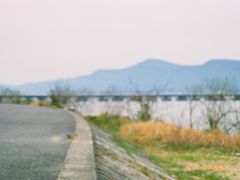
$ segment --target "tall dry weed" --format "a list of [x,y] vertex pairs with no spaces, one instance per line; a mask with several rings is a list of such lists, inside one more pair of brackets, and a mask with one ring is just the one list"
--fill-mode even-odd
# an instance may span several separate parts
[[182,127],[172,124],[161,122],[135,122],[133,123],[129,123],[122,126],[119,133],[123,137],[129,140],[143,145],[146,144],[159,142],[160,143],[169,145],[173,145],[181,147],[197,147],[218,148],[224,150],[236,151],[240,151],[240,136],[234,135],[236,136],[227,135],[217,130],[209,132],[205,132],[189,128]]

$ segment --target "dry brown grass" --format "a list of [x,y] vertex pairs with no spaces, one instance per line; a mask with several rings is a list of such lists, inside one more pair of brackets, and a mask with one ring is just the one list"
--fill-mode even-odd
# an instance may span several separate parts
[[188,128],[181,127],[176,125],[162,122],[135,122],[133,123],[129,123],[122,126],[119,133],[123,137],[131,141],[144,145],[146,144],[159,142],[160,143],[170,145],[175,145],[179,147],[197,147],[218,148],[223,150],[236,151],[240,151],[240,136],[236,135],[232,136],[224,134],[217,130],[209,132],[204,132]]

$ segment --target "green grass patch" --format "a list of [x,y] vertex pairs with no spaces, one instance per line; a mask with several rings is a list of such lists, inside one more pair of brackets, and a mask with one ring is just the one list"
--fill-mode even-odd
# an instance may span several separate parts
[[126,150],[126,152],[130,155],[133,153],[135,153],[139,151],[140,151],[141,147],[140,149],[140,146],[135,145],[137,144],[130,143],[124,139],[118,136],[115,135],[114,134],[112,139],[114,143]]
[[211,180],[230,180],[229,178],[222,176],[217,175],[215,172],[208,172],[201,170],[194,170],[196,171],[192,171],[188,172],[190,175],[204,179]]
[[102,129],[109,132],[114,133],[118,132],[120,128],[123,124],[131,122],[131,120],[129,118],[116,115],[110,115],[106,113],[105,113],[98,116],[85,116],[85,119],[101,128]]
[[67,138],[73,141],[74,140],[77,138],[77,134],[74,132],[72,133],[67,135]]

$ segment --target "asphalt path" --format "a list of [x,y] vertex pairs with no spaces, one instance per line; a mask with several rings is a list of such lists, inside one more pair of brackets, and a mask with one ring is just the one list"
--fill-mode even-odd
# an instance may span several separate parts
[[42,107],[34,107],[19,105],[6,105],[0,104],[0,180],[56,180],[61,170],[63,167],[65,158],[71,141],[67,139],[67,135],[75,131],[75,122],[69,113],[62,110],[54,110]]

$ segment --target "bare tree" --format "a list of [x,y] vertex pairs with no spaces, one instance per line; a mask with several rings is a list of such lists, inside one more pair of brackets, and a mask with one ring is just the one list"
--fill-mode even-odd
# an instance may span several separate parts
[[105,113],[109,114],[118,115],[122,115],[124,111],[124,104],[120,102],[120,101],[124,100],[119,96],[121,93],[121,91],[117,86],[113,85],[111,86],[110,86],[104,91],[102,93],[105,97],[106,98],[104,102],[103,101],[104,105]]
[[21,103],[21,92],[17,90],[13,90],[8,88],[4,88],[6,89],[3,89],[0,91],[1,101],[4,101],[6,103],[17,103],[17,104]]
[[240,106],[239,102],[234,102],[233,104],[233,108],[232,106],[233,110],[232,114],[233,122],[231,124],[232,129],[233,128],[235,133],[240,134]]
[[192,128],[193,128],[193,115],[195,110],[197,106],[197,102],[196,104],[197,98],[196,100],[197,96],[198,95],[202,93],[202,88],[201,86],[197,84],[198,85],[194,85],[190,87],[186,87],[186,93],[188,97],[187,102],[188,102],[189,116],[189,127]]
[[162,93],[165,91],[167,86],[162,87],[158,86],[156,86],[151,89],[147,91],[145,91],[141,90],[137,84],[132,82],[130,82],[130,86],[132,87],[130,100],[139,104],[140,108],[140,109],[137,114],[137,118],[142,120],[144,121],[151,120],[153,112],[152,111],[153,104],[157,102],[157,97]]
[[52,103],[52,105],[56,106],[57,107],[63,107],[61,106],[66,105],[74,94],[74,93],[69,86],[68,86],[62,81],[58,81],[54,84],[56,85],[50,90],[50,95]]
[[152,101],[147,96],[146,97],[147,93],[140,89],[139,85],[131,81],[130,82],[130,86],[131,90],[130,91],[130,99],[129,97],[130,102],[135,102],[139,105],[140,109],[137,113],[137,119],[140,119],[146,121],[151,119],[151,109]]
[[[215,77],[213,78],[207,79],[203,82],[203,86],[205,93],[207,96],[207,101],[204,102],[205,111],[204,114],[207,120],[209,127],[211,130],[216,129],[220,129],[220,125],[225,123],[227,120],[229,114],[233,111],[230,107],[229,102],[230,104],[231,100],[228,96],[236,90],[234,79],[227,77]],[[229,128],[224,130],[229,131]]]
[[[87,109],[87,113],[89,113],[90,110],[88,110],[89,106],[89,103],[95,103],[93,102],[89,102],[91,101],[90,97],[93,97],[94,93],[95,95],[94,91],[93,91],[89,89],[83,88],[84,89],[79,89],[76,93],[76,97],[74,98],[73,99],[71,103],[72,109],[77,111],[79,113],[83,115],[84,115],[85,110]],[[92,110],[94,104],[90,104]]]

